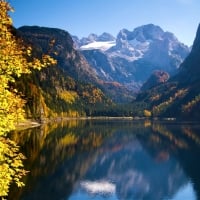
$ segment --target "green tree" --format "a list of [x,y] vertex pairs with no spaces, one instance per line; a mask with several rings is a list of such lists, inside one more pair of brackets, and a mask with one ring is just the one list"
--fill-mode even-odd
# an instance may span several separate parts
[[15,129],[15,126],[18,121],[23,119],[24,113],[23,107],[25,103],[18,91],[14,88],[12,86],[15,81],[15,78],[20,76],[25,73],[30,73],[32,69],[40,69],[48,65],[55,64],[55,60],[47,55],[43,55],[41,59],[31,57],[32,48],[21,44],[23,43],[13,35],[12,20],[8,13],[13,10],[9,3],[5,0],[0,0],[0,67],[0,196],[6,196],[8,192],[9,186],[12,181],[16,182],[18,186],[23,186],[20,179],[25,172],[24,172],[22,163],[23,155],[19,153],[19,147],[12,141],[5,138],[8,132]]

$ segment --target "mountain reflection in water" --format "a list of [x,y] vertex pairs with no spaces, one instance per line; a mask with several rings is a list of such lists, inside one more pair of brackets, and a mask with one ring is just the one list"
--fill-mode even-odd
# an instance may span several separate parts
[[145,121],[111,121],[95,120],[85,121],[70,121],[60,124],[52,124],[33,129],[10,133],[10,137],[17,142],[21,147],[22,152],[26,155],[25,168],[31,172],[24,179],[25,187],[19,189],[13,185],[10,191],[8,199],[23,200],[42,200],[46,199],[51,200],[64,200],[91,199],[98,200],[102,199],[123,200],[129,199],[142,200],[189,200],[200,199],[200,164],[198,157],[200,154],[200,126],[196,124],[186,124],[164,123]]

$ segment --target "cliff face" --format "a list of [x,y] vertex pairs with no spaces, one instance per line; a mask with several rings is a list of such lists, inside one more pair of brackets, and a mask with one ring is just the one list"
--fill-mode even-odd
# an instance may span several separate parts
[[176,78],[175,79],[176,81],[176,79],[181,83],[191,84],[195,82],[199,82],[200,80],[200,25],[199,25],[193,45],[191,52],[185,60],[180,67],[180,71]]
[[96,79],[96,74],[95,72],[90,66],[83,56],[76,50],[75,50],[73,41],[71,37],[68,32],[59,29],[33,26],[32,27],[28,26],[25,26],[18,29],[19,33],[23,38],[26,42],[31,43],[37,53],[48,53],[58,61],[58,67],[66,71],[69,75],[78,80],[78,79],[90,81],[95,81]]

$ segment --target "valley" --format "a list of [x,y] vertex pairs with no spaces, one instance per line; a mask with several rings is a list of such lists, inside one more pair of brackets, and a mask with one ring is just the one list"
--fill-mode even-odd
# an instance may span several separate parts
[[[200,42],[199,3],[194,1],[166,1],[159,4],[157,0],[145,5],[142,1],[103,1],[69,1],[62,0],[58,2],[44,1],[13,1],[13,7],[8,0],[0,0],[0,162],[0,199],[60,199],[80,199],[91,200],[108,199],[119,200],[136,199],[161,200],[200,199],[200,182],[198,157],[200,152],[199,122],[200,112]],[[195,37],[194,24],[198,25]],[[13,13],[15,7],[17,15]],[[187,12],[192,9],[192,13]]]
[[[21,37],[26,43],[31,44],[36,55],[43,53],[47,53],[57,60],[57,66],[45,68],[41,71],[34,70],[32,74],[23,76],[17,82],[18,89],[24,94],[26,101],[26,114],[28,118],[42,119],[56,117],[56,116],[67,117],[102,116],[121,117],[125,116],[144,117],[145,110],[149,111],[152,117],[182,117],[183,109],[186,117],[188,112],[193,112],[187,108],[198,105],[198,90],[179,86],[185,84],[190,70],[195,63],[187,67],[187,73],[183,72],[186,64],[188,61],[197,59],[193,49],[190,54],[190,48],[183,44],[171,33],[165,32],[158,26],[152,24],[148,24],[134,29],[132,32],[122,28],[116,38],[110,34],[104,33],[99,36],[92,34],[86,38],[78,39],[78,37],[72,36],[67,32],[59,29],[31,26],[22,27],[16,30],[16,34]],[[198,45],[197,38],[194,44],[196,49]],[[182,107],[176,112],[179,102]],[[198,85],[198,77],[194,84]],[[179,100],[185,96],[185,101]],[[193,95],[190,95],[189,90],[191,90]],[[154,73],[155,78],[151,77]],[[29,84],[24,85],[25,82]]]

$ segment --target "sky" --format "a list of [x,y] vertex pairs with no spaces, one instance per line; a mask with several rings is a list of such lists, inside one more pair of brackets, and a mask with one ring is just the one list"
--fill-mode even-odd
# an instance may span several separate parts
[[35,25],[62,29],[67,31],[72,35],[78,36],[79,38],[86,37],[91,33],[99,35],[106,31],[116,37],[120,30],[124,28],[130,31],[137,27],[151,23],[160,26],[164,31],[168,31],[174,33],[178,40],[190,47],[193,43],[200,20],[200,4],[199,0],[9,0],[10,4],[14,7],[15,12],[10,14],[13,20],[13,24],[17,28],[24,25]]

